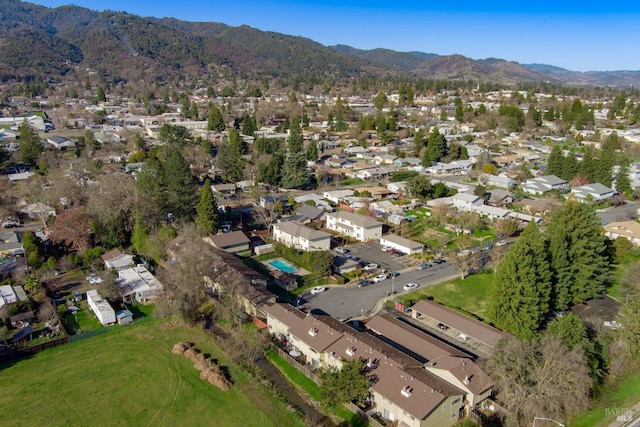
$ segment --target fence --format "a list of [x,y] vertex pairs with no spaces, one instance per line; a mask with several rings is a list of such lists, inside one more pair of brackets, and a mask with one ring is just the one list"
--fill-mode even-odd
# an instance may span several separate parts
[[351,402],[350,402],[348,406],[349,410],[357,415],[364,420],[366,420],[369,426],[374,427],[385,427],[385,425],[380,423],[379,421],[372,417],[368,415],[360,408],[356,405]]
[[311,370],[307,367],[299,362],[291,356],[285,351],[281,349],[275,345],[272,345],[272,348],[277,351],[277,353],[291,364],[295,368],[317,384],[321,386],[321,381],[317,375]]
[[75,342],[101,334],[106,332],[110,329],[105,327],[99,329],[88,331],[80,334],[72,335],[70,337],[70,342]]

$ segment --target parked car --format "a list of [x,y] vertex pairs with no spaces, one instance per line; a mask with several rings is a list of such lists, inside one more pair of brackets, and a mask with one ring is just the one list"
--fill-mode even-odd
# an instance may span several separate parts
[[382,246],[381,249],[382,251],[387,252],[392,250],[393,248],[389,246]]
[[2,223],[2,228],[14,228],[19,226],[20,225],[18,221],[12,220],[7,220]]
[[92,274],[88,276],[87,275],[86,280],[91,284],[98,284],[102,282],[102,281],[101,277],[97,274]]
[[360,287],[365,287],[373,283],[371,280],[367,279],[364,279],[359,281],[357,286]]
[[378,268],[379,266],[379,265],[374,263],[370,263],[364,266],[364,268],[365,271],[372,271]]
[[397,271],[393,271],[389,274],[393,277],[396,277],[400,275],[401,274]]
[[507,240],[501,240],[499,241],[494,245],[499,246],[504,246],[508,244]]
[[326,289],[326,287],[320,286],[316,287],[315,287],[310,290],[310,293],[313,295],[324,292]]
[[339,248],[335,248],[335,252],[339,253],[340,254],[345,254],[349,252],[349,249],[344,247],[337,247]]
[[385,280],[389,278],[389,274],[388,273],[384,273],[376,276],[372,279],[374,283],[377,283]]
[[425,263],[421,263],[417,268],[419,270],[423,270],[428,268],[431,267],[431,264],[427,262],[423,262]]
[[405,291],[414,290],[412,289],[416,289],[420,286],[416,283],[407,283],[407,284],[403,286],[403,290]]
[[438,258],[438,259],[433,260],[433,264],[442,264],[446,262],[446,260]]

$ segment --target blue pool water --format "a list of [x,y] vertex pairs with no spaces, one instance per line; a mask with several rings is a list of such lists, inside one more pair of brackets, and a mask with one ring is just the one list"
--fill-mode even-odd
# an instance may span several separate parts
[[280,259],[269,262],[270,265],[279,270],[289,274],[294,273],[298,270],[297,269],[296,267]]

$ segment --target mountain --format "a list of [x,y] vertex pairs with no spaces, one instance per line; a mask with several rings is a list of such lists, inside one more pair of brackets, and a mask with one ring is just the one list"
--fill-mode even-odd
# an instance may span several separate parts
[[245,25],[235,27],[213,22],[188,22],[170,18],[155,18],[141,17],[122,12],[97,12],[77,6],[50,8],[14,0],[0,0],[0,81],[42,79],[61,79],[79,70],[90,69],[112,82],[125,81],[154,82],[208,76],[238,76],[250,78],[270,77],[281,78],[332,78],[400,76],[433,79],[455,79],[506,84],[547,81],[554,83],[627,87],[640,85],[640,71],[593,72],[581,73],[541,64],[524,65],[496,58],[477,60],[459,55],[442,55],[420,52],[401,52],[385,49],[362,50],[344,45],[326,46],[306,38],[258,30]]
[[523,64],[524,67],[539,74],[568,85],[585,86],[611,86],[620,88],[627,87],[636,87],[640,86],[640,71],[631,71],[627,70],[615,71],[593,71],[583,72],[573,71],[551,65],[543,64]]

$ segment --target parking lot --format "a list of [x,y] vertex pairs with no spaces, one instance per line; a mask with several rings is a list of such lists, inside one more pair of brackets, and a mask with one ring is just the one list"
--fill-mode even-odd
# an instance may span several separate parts
[[348,249],[350,254],[362,260],[367,264],[372,263],[378,264],[380,268],[390,271],[399,271],[407,268],[410,263],[410,260],[403,256],[396,256],[388,252],[382,252],[380,243],[371,242],[345,246]]

